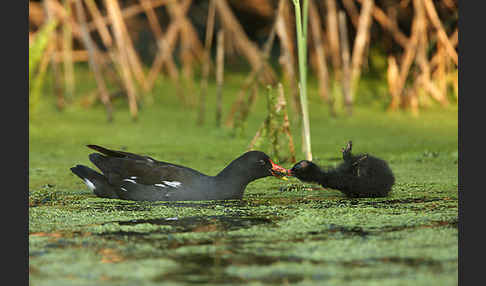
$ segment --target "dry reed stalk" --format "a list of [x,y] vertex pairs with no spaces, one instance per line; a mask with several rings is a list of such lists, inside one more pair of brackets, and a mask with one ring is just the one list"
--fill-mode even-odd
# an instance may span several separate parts
[[238,47],[235,43],[235,41],[233,35],[230,33],[226,32],[225,41],[225,54],[226,54],[228,58],[232,58],[240,56],[238,53]]
[[436,10],[432,1],[430,0],[422,0],[428,17],[435,28],[437,30],[438,38],[444,45],[448,56],[453,60],[456,65],[458,65],[458,56],[456,51],[454,47],[451,43],[445,31],[437,14]]
[[[146,81],[141,62],[136,52],[133,44],[122,16],[121,9],[117,0],[105,0],[105,4],[109,15],[112,20],[114,33],[119,35],[115,37],[116,41],[122,41],[119,43],[117,43],[119,50],[124,50],[123,53],[127,56],[129,65],[132,71],[135,78],[140,84],[144,91],[149,91]],[[131,104],[134,105],[133,101]]]
[[295,149],[292,136],[290,130],[290,123],[288,117],[287,107],[283,87],[281,83],[278,83],[278,87],[279,93],[277,97],[273,95],[271,86],[267,86],[267,104],[268,114],[266,118],[259,128],[249,144],[248,150],[253,150],[259,143],[261,138],[266,136],[265,142],[270,142],[271,146],[271,156],[281,162],[280,153],[281,148],[279,135],[283,132],[286,136],[290,155],[290,160],[292,163],[296,163],[295,156]]
[[[400,0],[400,3],[398,4],[401,9],[404,9],[408,7],[411,1],[412,0]],[[357,0],[359,1],[361,0]]]
[[124,25],[121,21],[119,13],[119,8],[118,4],[116,0],[105,0],[105,4],[112,21],[115,39],[116,47],[117,45],[118,63],[120,66],[121,74],[127,93],[128,100],[130,113],[131,113],[132,119],[136,120],[138,116],[138,112],[137,99],[135,87],[133,83],[129,60],[130,56],[129,57],[128,45],[123,26]]
[[[154,10],[153,1],[147,0],[139,0],[146,14],[149,21],[149,24],[157,42],[157,45],[159,49],[159,53],[164,53],[165,50],[168,50],[166,46],[166,42],[163,38],[163,34],[161,26],[159,22],[156,14]],[[177,73],[177,69],[172,57],[173,56],[164,57],[169,74],[174,78],[173,74]],[[147,80],[147,86],[150,91],[152,88],[152,81],[156,79]],[[153,74],[149,74],[149,77],[153,77]]]
[[[165,62],[170,78],[177,83],[179,82],[179,73],[172,59],[172,53],[176,42],[178,38],[182,23],[179,21],[174,21],[173,19],[167,28],[164,36],[158,40],[159,52],[157,53],[151,68],[149,72],[147,83],[149,89],[152,89],[154,82],[163,66]],[[181,3],[180,8],[179,14],[185,15],[188,11],[190,2],[186,2]],[[182,95],[179,91],[179,84],[177,93],[181,98],[183,101]]]
[[427,45],[428,41],[427,36],[427,21],[423,5],[424,3],[418,2],[416,11],[418,22],[418,31],[419,37],[416,58],[416,60],[419,65],[421,69],[421,74],[419,77],[419,82],[421,85],[431,96],[433,98],[439,102],[444,106],[448,104],[445,92],[443,92],[438,88],[435,85],[431,80],[431,69],[429,63],[427,59]]
[[[392,20],[388,17],[386,13],[377,6],[374,6],[373,9],[372,14],[373,16],[376,20],[382,27],[390,32],[392,36],[398,44],[399,44],[404,48],[406,48],[408,44],[409,38],[401,31],[396,22]],[[364,0],[356,0],[362,4]]]
[[454,90],[455,100],[456,98],[456,104],[458,101],[458,95],[459,97],[458,90],[458,74],[457,70],[454,72],[450,72],[447,76],[448,82],[450,82],[451,83]]
[[442,42],[438,41],[437,44],[437,54],[441,55],[435,69],[432,74],[432,78],[433,78],[435,83],[437,84],[438,88],[443,95],[447,95],[447,83],[448,85],[447,71],[448,63],[450,63],[450,59],[447,57],[444,45],[443,46]]
[[[121,67],[118,63],[117,54],[114,50],[113,39],[109,31],[106,23],[104,23],[103,18],[97,4],[94,0],[84,0],[85,3],[90,13],[93,20],[96,25],[97,31],[107,51],[105,58],[109,59],[109,61],[114,65],[102,65],[102,67],[107,68],[103,72],[110,78],[114,80],[117,84],[121,86],[125,86],[125,85],[119,75],[123,73],[120,71]],[[96,54],[99,60],[101,53],[98,51]]]
[[171,23],[165,34],[162,38],[158,40],[158,46],[159,48],[151,67],[147,77],[147,87],[150,91],[152,89],[156,79],[165,62],[169,72],[169,76],[176,82],[178,82],[178,71],[175,65],[172,60],[172,54],[173,48],[177,39],[178,31],[179,27],[175,23]]
[[176,65],[172,56],[172,52],[174,48],[174,45],[170,43],[175,42],[175,40],[171,41],[170,38],[172,37],[166,37],[170,39],[168,40],[164,39],[166,38],[161,38],[158,42],[159,49],[159,53],[158,54],[162,53],[167,53],[167,56],[164,55],[162,58],[162,62],[165,64],[165,68],[169,76],[174,82],[178,82],[179,76],[179,71],[177,65]]
[[360,77],[363,59],[366,46],[369,42],[371,22],[371,15],[374,5],[374,0],[364,0],[359,18],[359,22],[357,31],[352,52],[351,65],[351,84],[351,100],[353,100]]
[[34,34],[34,33],[29,31],[29,45],[31,45],[33,40]]
[[[437,51],[432,58],[430,62],[431,66],[432,70],[433,69],[437,66],[440,61],[442,61],[443,54],[437,50]],[[458,28],[456,28],[449,38],[449,40],[451,44],[454,48],[457,46],[458,42]],[[439,43],[436,44],[439,45]]]
[[354,27],[357,29],[359,25],[359,12],[355,4],[355,1],[353,0],[342,0],[342,3],[348,14]]
[[[444,105],[448,104],[447,103],[446,98],[434,84],[431,80],[431,71],[429,63],[427,59],[427,20],[423,4],[423,1],[418,1],[414,2],[415,11],[417,19],[418,40],[416,56],[416,61],[420,67],[421,73],[416,80],[415,86],[419,88],[423,88],[430,96]],[[418,92],[414,93],[418,95]]]
[[[426,51],[427,49],[427,25],[425,12],[421,1],[416,2],[418,3],[414,3],[415,10],[415,14],[417,21],[417,29],[418,39],[416,55],[416,62],[420,68],[420,73],[415,77],[413,89],[414,92],[410,94],[421,98],[422,103],[426,102],[427,88],[426,88],[430,83],[430,68],[427,59]],[[409,96],[408,101],[409,108],[413,106],[409,103],[412,103]]]
[[282,65],[284,73],[285,81],[289,83],[291,94],[291,103],[293,108],[296,112],[296,114],[301,115],[302,111],[299,97],[296,77],[295,64],[295,49],[293,40],[294,36],[293,30],[290,26],[291,21],[290,12],[290,6],[288,2],[284,0],[279,2],[279,6],[276,18],[275,26],[276,32],[280,40],[280,54],[279,63]]
[[[63,110],[65,106],[65,102],[63,86],[61,80],[64,76],[61,76],[61,71],[58,62],[54,59],[52,52],[50,55],[50,61],[53,73],[54,83],[54,92],[57,98],[56,105],[59,110]],[[52,4],[55,0],[46,0],[43,2],[44,6],[45,12],[47,16],[47,21],[56,18],[54,13]],[[54,30],[50,37],[51,37],[50,41],[54,48],[54,53],[56,53],[58,49],[58,35],[56,30]]]
[[[143,6],[138,4],[136,4],[126,7],[121,11],[121,15],[123,19],[125,19],[133,17],[145,11]],[[164,6],[177,0],[152,0],[150,4],[151,7],[154,8]],[[103,24],[106,25],[112,25],[112,21],[110,17],[108,15],[101,18]],[[93,21],[88,23],[88,27],[89,31],[92,31],[96,29],[96,25],[98,25]]]
[[[182,9],[182,8],[177,11],[182,15],[181,17],[183,20],[184,25],[184,29],[186,29],[185,35],[188,39],[190,49],[194,58],[200,62],[202,61],[204,54],[204,46],[202,42],[200,41],[197,30],[196,29],[193,25],[191,21],[187,18],[186,13],[181,13]],[[186,0],[188,7],[192,2],[192,0]],[[183,4],[178,5],[182,7]]]
[[334,114],[333,109],[332,99],[329,95],[329,75],[326,62],[326,56],[323,44],[322,36],[321,23],[314,0],[309,0],[309,18],[311,31],[315,49],[316,53],[317,64],[319,83],[319,94],[322,100],[330,103],[331,114]]
[[[73,39],[71,26],[68,20],[63,26],[63,55],[64,73],[64,77],[66,94],[70,97],[74,96],[75,86],[74,67],[73,60],[72,45]],[[69,11],[69,14],[72,14],[71,10],[71,6],[72,0],[65,0],[66,11]]]
[[62,5],[58,2],[54,0],[50,0],[49,5],[52,9],[52,11],[55,17],[64,24],[68,22],[71,26],[73,37],[74,37],[83,43],[83,39],[81,29],[77,22],[75,21],[73,17],[69,17],[67,12]]
[[[84,41],[80,26],[74,19],[73,17],[69,17],[67,12],[64,8],[58,1],[52,0],[50,3],[55,17],[64,24],[68,22],[71,27],[73,37],[81,42],[85,42]],[[88,61],[88,51],[73,51],[73,61]],[[110,54],[100,52],[98,49],[95,49],[96,59],[100,61],[106,62],[107,57],[105,56]],[[57,53],[56,56],[57,59]]]
[[109,94],[98,63],[96,53],[97,49],[90,36],[87,26],[86,21],[86,17],[83,6],[81,1],[75,1],[76,14],[79,22],[82,35],[82,39],[85,46],[88,52],[88,61],[91,68],[93,72],[97,85],[101,101],[105,106],[107,113],[107,118],[110,123],[113,120],[112,113],[112,106],[110,101]]
[[449,39],[451,43],[454,47],[457,46],[458,42],[458,29],[456,26],[456,28],[452,34]]
[[200,96],[199,109],[197,123],[198,125],[202,125],[204,123],[205,113],[206,100],[207,94],[209,73],[210,73],[211,60],[210,53],[211,55],[211,50],[213,34],[214,30],[215,10],[214,0],[209,0],[209,3],[207,19],[205,37],[205,41],[204,58],[202,67],[201,91]]
[[223,26],[231,35],[234,40],[234,44],[237,46],[238,50],[248,61],[254,70],[258,70],[261,64],[263,66],[264,70],[262,74],[262,80],[266,83],[270,84],[276,82],[276,77],[275,73],[269,64],[261,61],[262,57],[256,45],[249,40],[241,25],[236,18],[229,5],[226,0],[215,0],[216,10]]
[[154,34],[156,39],[160,39],[161,38],[163,34],[162,29],[159,22],[156,14],[155,13],[154,9],[151,4],[152,1],[148,0],[139,0],[140,4],[144,10],[144,11],[146,15],[151,29]]
[[335,0],[326,0],[327,12],[327,33],[328,37],[329,45],[335,78],[339,79],[340,77],[341,62],[340,47],[339,26],[337,13],[336,2]]
[[445,96],[441,91],[431,80],[422,82],[424,88],[431,96],[434,99],[440,103],[444,106],[448,106],[448,102]]
[[[406,79],[416,54],[419,37],[419,34],[417,13],[416,12],[412,23],[411,34],[410,38],[404,52],[401,57],[400,70],[399,76],[394,89],[395,93],[392,96],[392,98],[400,97],[404,88]],[[396,101],[392,101],[391,105],[389,106],[389,110],[394,110],[398,107],[392,104],[400,103]],[[414,0],[414,7],[418,7],[420,3],[419,0]]]
[[[167,42],[163,38],[163,34],[161,26],[159,22],[153,6],[153,1],[147,0],[139,0],[140,3],[144,10],[146,15],[149,22],[150,27],[155,38],[157,43],[158,51],[157,55],[164,54],[164,51],[168,50],[167,46]],[[165,61],[169,74],[173,75],[177,69],[171,55],[169,53],[166,57],[158,58]],[[151,73],[152,69],[147,76],[146,86],[147,90],[152,90],[153,85],[159,72],[155,73]],[[160,61],[160,63],[157,63],[160,69],[163,62],[164,61]],[[180,95],[179,91],[177,94]],[[171,77],[174,78],[174,76]]]
[[345,12],[339,10],[338,15],[339,27],[341,52],[342,60],[342,77],[341,77],[344,102],[348,115],[352,115],[352,101],[351,78],[351,71],[350,60],[349,43]]
[[46,22],[46,15],[41,3],[37,2],[29,1],[29,8],[28,6],[29,14],[29,23],[31,23],[38,27],[39,27],[44,23]]
[[419,115],[419,103],[417,90],[416,88],[412,88],[407,90],[408,92],[408,99],[409,103],[408,103],[413,116],[416,117]]
[[400,98],[401,97],[397,96],[396,87],[399,75],[399,71],[398,66],[396,60],[394,56],[390,56],[387,58],[388,62],[387,75],[387,80],[389,92],[391,97],[392,97],[390,107],[392,110],[396,110],[400,103]]
[[55,51],[55,47],[54,42],[49,42],[45,50],[44,54],[41,59],[39,65],[38,69],[37,74],[44,74],[46,71],[48,66],[51,61],[52,56]]
[[96,3],[95,0],[84,0],[85,3],[93,19],[93,21],[102,41],[107,48],[111,47],[113,41],[109,31],[107,27],[107,24],[103,21],[103,17],[100,12]]
[[[40,98],[41,89],[45,80],[45,76],[47,68],[49,64],[52,60],[52,56],[54,49],[54,42],[50,41],[51,42],[47,42],[45,49],[39,60],[39,62],[35,72],[29,69],[29,119],[35,118],[38,110],[37,108]],[[30,72],[35,73],[35,77],[31,79]]]
[[268,98],[269,107],[268,105],[269,111],[269,118],[267,126],[267,136],[269,141],[271,142],[272,148],[271,156],[275,158],[280,162],[279,150],[280,152],[279,132],[278,123],[278,114],[281,110],[281,106],[279,100],[279,98],[269,94],[269,100]]
[[[143,9],[148,20],[150,28],[151,29],[155,39],[158,45],[158,41],[162,36],[162,30],[159,22],[155,13],[154,8],[153,8],[150,0],[139,0],[139,2]],[[148,77],[145,82],[145,90],[149,92],[152,88],[152,86],[149,86],[148,81]],[[148,97],[149,101],[153,101],[152,97]]]
[[197,59],[201,60],[203,58],[204,50],[203,45],[200,41],[198,37],[197,32],[192,23],[192,22],[187,19],[186,14],[193,0],[185,0],[181,2],[183,3],[175,2],[167,6],[168,11],[173,21],[179,22],[181,41],[183,47],[182,51],[188,54],[190,59],[192,57],[191,52]]
[[457,9],[457,5],[454,0],[442,0],[441,2],[449,9],[455,11]]
[[[173,20],[179,22],[180,44],[180,56],[182,63],[182,74],[185,81],[183,85],[184,89],[189,89],[189,91],[185,97],[190,105],[194,105],[194,97],[192,96],[193,82],[193,67],[195,59],[202,60],[204,52],[202,44],[199,39],[196,31],[191,22],[186,17],[186,12],[182,13],[182,4],[175,2],[167,6],[170,15]],[[190,6],[191,0],[187,0],[185,5]]]
[[234,116],[238,110],[242,105],[244,101],[244,97],[248,89],[255,85],[255,83],[257,80],[257,72],[252,70],[245,80],[238,93],[235,100],[232,105],[225,122],[225,125],[229,127],[233,125]]
[[290,162],[292,163],[296,163],[295,153],[295,149],[292,135],[290,131],[290,124],[288,116],[287,108],[284,91],[282,83],[278,83],[278,87],[279,95],[278,100],[279,106],[283,113],[283,123],[281,128],[284,133],[285,133],[287,137],[289,150],[290,154]]
[[[232,109],[233,113],[229,115],[226,123],[230,123],[231,124],[237,109],[239,109],[240,116],[238,125],[242,126],[244,125],[255,100],[258,94],[259,83],[258,79],[263,71],[263,64],[258,71],[252,71],[249,77],[248,85],[243,87],[239,95],[242,96],[237,99],[234,103],[234,109]],[[263,50],[263,56],[262,61],[266,62],[269,58],[271,49],[273,45],[276,34],[275,23],[274,24],[267,40],[264,45]],[[243,99],[243,98],[248,88],[251,88],[250,94],[247,99],[246,104]],[[282,2],[286,0],[281,0]],[[236,124],[233,125],[236,127]]]
[[217,88],[216,99],[217,103],[216,116],[216,126],[219,127],[221,126],[222,110],[222,96],[224,76],[224,30],[219,30],[217,34],[217,44],[216,67],[216,76]]
[[[246,94],[248,89],[258,84],[260,79],[260,76],[264,70],[264,65],[261,65],[258,70],[252,70],[246,79],[237,96],[231,107],[231,109],[225,121],[225,125],[229,127],[233,125],[234,128],[235,125],[233,121],[236,113],[239,110],[247,109],[249,113],[250,107],[244,105],[244,97]],[[269,36],[264,44],[262,54],[262,62],[266,63],[269,57],[271,49],[273,45],[277,30],[278,15],[271,29]],[[286,0],[280,0],[279,7],[281,7],[281,5]]]

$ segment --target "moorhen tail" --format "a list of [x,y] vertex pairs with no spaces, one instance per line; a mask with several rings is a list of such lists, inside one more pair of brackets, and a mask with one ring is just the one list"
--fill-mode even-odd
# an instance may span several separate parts
[[343,162],[335,168],[331,168],[327,170],[323,170],[312,162],[305,160],[299,162],[292,167],[289,175],[296,177],[300,180],[306,182],[317,183],[324,187],[327,187],[341,191],[348,197],[383,197],[387,196],[395,182],[395,179],[392,171],[385,160],[366,154],[351,155],[352,143],[350,140],[346,147],[342,149]]
[[93,153],[89,155],[89,160],[101,170],[102,174],[82,165],[77,165],[70,170],[83,180],[90,189],[99,197],[112,198],[140,201],[172,201],[241,199],[247,184],[257,179],[270,176],[282,177],[287,174],[288,170],[277,165],[264,153],[259,151],[248,151],[233,161],[216,176],[209,176],[187,167],[156,160],[150,157],[126,152],[111,150],[95,145],[86,146],[101,153]]

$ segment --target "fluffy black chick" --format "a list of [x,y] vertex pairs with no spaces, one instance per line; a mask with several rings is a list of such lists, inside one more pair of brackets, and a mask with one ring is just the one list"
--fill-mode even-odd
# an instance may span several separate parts
[[385,160],[366,154],[351,155],[352,143],[350,140],[346,147],[342,149],[343,162],[335,168],[323,170],[311,161],[303,160],[295,164],[290,171],[291,175],[296,177],[303,182],[317,183],[326,188],[332,188],[340,191],[348,197],[356,198],[371,197],[383,197],[387,196],[395,182],[395,179],[392,171]]

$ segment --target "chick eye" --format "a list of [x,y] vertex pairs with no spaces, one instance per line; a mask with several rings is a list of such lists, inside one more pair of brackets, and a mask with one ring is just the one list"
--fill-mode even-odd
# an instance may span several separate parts
[[263,160],[258,160],[258,164],[263,165],[265,165],[267,163]]

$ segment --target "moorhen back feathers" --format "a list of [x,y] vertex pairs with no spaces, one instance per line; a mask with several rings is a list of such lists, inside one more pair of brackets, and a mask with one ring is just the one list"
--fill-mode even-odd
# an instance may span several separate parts
[[97,145],[88,145],[86,146],[101,153],[93,153],[89,155],[89,160],[101,170],[102,174],[82,165],[77,165],[70,170],[83,180],[90,189],[99,197],[122,199],[140,201],[165,201],[241,199],[247,184],[254,180],[272,175],[279,177],[287,172],[287,170],[273,163],[271,159],[264,153],[259,151],[249,151],[234,160],[216,176],[208,176],[190,168],[156,160],[148,156],[144,156],[126,152],[107,149]]
[[348,197],[383,197],[387,196],[395,182],[395,179],[392,171],[385,160],[366,154],[351,155],[352,143],[350,140],[346,147],[342,149],[343,158],[343,162],[335,168],[331,168],[327,170],[323,170],[312,162],[305,160],[301,161],[294,165],[290,171],[291,175],[297,177],[300,181],[317,183],[325,187],[339,190]]

